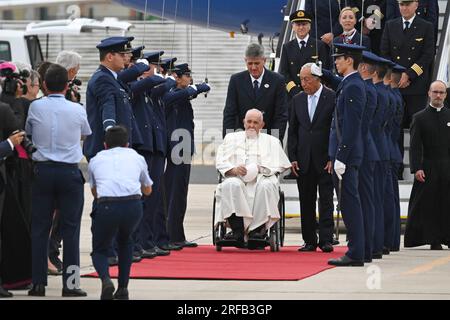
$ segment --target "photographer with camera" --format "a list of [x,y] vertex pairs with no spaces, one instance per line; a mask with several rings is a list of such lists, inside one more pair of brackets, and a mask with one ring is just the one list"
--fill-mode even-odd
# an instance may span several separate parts
[[67,69],[69,82],[69,87],[66,93],[66,99],[73,102],[80,103],[81,99],[81,96],[79,92],[79,88],[82,84],[81,80],[77,79],[76,77],[80,68],[81,56],[77,52],[73,51],[61,51],[58,55],[56,59],[55,63],[60,65]]

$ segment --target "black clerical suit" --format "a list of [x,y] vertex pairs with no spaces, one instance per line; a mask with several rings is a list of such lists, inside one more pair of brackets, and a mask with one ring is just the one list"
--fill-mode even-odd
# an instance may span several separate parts
[[297,181],[299,193],[301,212],[302,235],[306,245],[317,246],[316,223],[316,211],[317,189],[319,187],[319,245],[332,242],[333,224],[333,187],[332,176],[324,169],[330,159],[328,155],[328,149],[331,123],[335,104],[335,92],[322,85],[322,90],[311,122],[308,106],[308,94],[302,92],[293,98],[288,135],[288,153],[291,162],[297,161],[299,168],[299,177]]
[[450,109],[444,107],[440,111],[430,106],[414,115],[411,130],[410,155],[411,172],[415,173],[419,170],[425,171],[425,184],[415,179],[410,199],[408,211],[408,217],[405,234],[405,247],[413,247],[428,244],[450,244],[450,126]]

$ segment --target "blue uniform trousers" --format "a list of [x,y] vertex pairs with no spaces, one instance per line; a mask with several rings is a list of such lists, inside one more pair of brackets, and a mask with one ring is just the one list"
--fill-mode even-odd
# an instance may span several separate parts
[[[358,188],[358,167],[354,166],[347,166],[342,180],[341,201],[341,210],[343,219],[346,227],[348,240],[348,250],[345,255],[352,259],[362,261],[364,260],[364,248],[365,244],[364,235],[364,225]],[[333,177],[336,189],[338,189],[338,179],[335,173]]]
[[169,241],[169,237],[167,232],[166,219],[163,206],[161,187],[161,181],[164,173],[165,157],[162,153],[158,152],[154,153],[140,152],[146,160],[150,176],[153,182],[151,195],[144,198],[144,212],[143,217],[135,236],[136,241],[135,250],[144,249],[146,250],[151,249],[157,246],[167,245]]
[[400,165],[399,163],[392,163],[392,179],[394,195],[395,209],[394,224],[394,230],[393,243],[391,249],[397,252],[400,248],[401,236],[401,214],[399,190],[398,177],[397,173],[399,169]]
[[73,272],[67,273],[68,266],[75,266],[79,267],[79,245],[80,227],[84,197],[84,179],[81,172],[76,164],[71,165],[58,163],[37,163],[35,166],[35,175],[32,187],[32,225],[31,229],[32,249],[32,280],[33,284],[40,284],[47,285],[47,270],[48,242],[55,206],[59,208],[60,214],[61,233],[64,247],[63,254],[63,287],[67,286],[67,280]]
[[387,161],[378,161],[375,163],[374,182],[375,189],[374,187],[375,219],[375,224],[373,246],[373,253],[382,253],[383,249],[384,241],[384,196],[385,192],[384,191],[386,184],[386,173]]
[[389,249],[393,246],[394,232],[395,214],[396,210],[392,176],[393,172],[391,162],[387,162],[386,179],[386,186],[384,190],[384,247]]
[[96,210],[92,218],[92,231],[93,235],[92,242],[92,260],[95,268],[101,279],[109,276],[108,252],[115,237],[118,245],[119,274],[118,283],[119,287],[127,287],[132,260],[133,242],[132,235],[142,217],[142,204],[141,200],[126,200],[122,201],[111,201],[98,203]]
[[166,199],[168,220],[167,225],[170,241],[171,242],[182,242],[186,240],[184,230],[183,224],[187,206],[187,200],[189,180],[190,176],[191,164],[182,163],[180,164],[174,164],[169,156],[168,158],[166,170],[164,177]]
[[364,160],[360,168],[359,173],[359,185],[358,187],[360,195],[362,212],[364,224],[365,248],[365,259],[372,259],[373,243],[374,232],[375,216],[374,191],[374,178],[375,162],[366,160]]

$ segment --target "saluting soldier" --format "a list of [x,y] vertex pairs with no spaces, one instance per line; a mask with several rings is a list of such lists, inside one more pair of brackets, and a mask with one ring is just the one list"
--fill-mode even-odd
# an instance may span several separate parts
[[290,15],[290,21],[296,36],[293,40],[283,45],[282,53],[279,72],[285,77],[286,87],[288,95],[291,99],[302,90],[299,74],[299,70],[307,63],[313,62],[322,61],[324,68],[329,68],[329,52],[327,47],[322,41],[318,41],[310,35],[312,19],[312,15],[302,10],[298,10]]
[[347,228],[348,244],[348,250],[345,255],[337,259],[330,259],[327,264],[339,266],[364,266],[364,226],[360,198],[358,188],[358,171],[363,159],[364,152],[362,131],[361,127],[363,114],[367,103],[367,98],[365,84],[357,70],[362,58],[362,52],[365,47],[349,44],[336,44],[334,56],[337,70],[344,78],[336,90],[337,101],[330,134],[329,155],[334,162],[334,180],[337,186],[338,179],[342,180],[341,189],[337,188],[341,199],[340,205],[342,210],[344,222]]
[[115,125],[123,125],[129,133],[129,140],[130,146],[135,146],[142,143],[141,137],[138,135],[136,121],[133,114],[127,85],[117,79],[118,74],[125,66],[126,58],[127,54],[131,52],[131,48],[128,37],[112,37],[103,40],[97,47],[100,53],[100,65],[91,78],[87,86],[86,101],[86,109],[90,126],[92,130],[92,135],[87,138],[83,146],[84,155],[89,160],[103,149],[104,134],[107,129]]
[[[403,122],[403,128],[409,128],[412,117],[416,112],[424,108],[427,102],[427,90],[430,80],[430,68],[434,55],[434,29],[432,24],[419,17],[416,13],[418,6],[418,2],[413,0],[398,0],[400,10],[402,17],[387,22],[384,31],[381,44],[381,54],[385,57],[407,68],[407,69],[402,75],[399,85],[405,104],[405,110]],[[403,146],[403,135],[402,133],[400,146]],[[401,168],[400,175],[403,171],[403,168]]]

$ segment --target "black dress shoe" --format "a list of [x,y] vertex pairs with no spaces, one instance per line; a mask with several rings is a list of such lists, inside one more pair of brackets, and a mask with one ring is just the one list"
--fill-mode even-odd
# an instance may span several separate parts
[[322,245],[319,245],[319,249],[320,248],[322,252],[327,253],[333,252],[334,250],[334,249],[331,243],[326,243]]
[[14,295],[5,289],[0,285],[0,298],[9,298],[14,297],[12,296]]
[[87,295],[88,294],[84,291],[78,288],[79,289],[71,289],[64,287],[62,290],[62,297],[86,297]]
[[41,284],[38,284],[34,285],[34,283],[32,289],[28,291],[28,296],[37,296],[41,297],[45,296],[45,285]]
[[315,252],[317,248],[317,246],[315,245],[311,245],[307,244],[297,250],[300,252]]
[[109,266],[114,266],[118,265],[118,257],[108,257],[108,262]]
[[152,259],[156,257],[157,255],[154,251],[154,249],[146,250],[144,249],[141,254],[142,258],[145,259]]
[[102,280],[102,288],[100,300],[112,300],[113,298],[113,294],[115,289],[112,281],[109,277]]
[[372,259],[382,259],[383,254],[381,253],[383,252],[376,252],[378,253],[373,253],[372,255]]
[[364,266],[364,261],[356,260],[352,259],[345,255],[341,257],[336,259],[330,259],[328,262],[329,265],[340,266]]
[[114,294],[114,299],[117,300],[129,300],[129,294],[127,288],[122,288],[120,286]]
[[198,247],[198,244],[193,242],[185,241],[181,242],[176,242],[172,243],[173,245],[183,247]]
[[442,245],[438,243],[435,243],[430,245],[430,250],[443,250]]
[[365,258],[364,261],[364,263],[372,263],[372,258]]
[[163,245],[157,246],[161,249],[166,251],[170,251],[172,250],[177,251],[182,250],[182,247],[178,246],[176,246],[170,243],[170,244]]
[[389,255],[390,253],[390,249],[386,247],[383,247],[383,251],[382,254],[385,255]]
[[170,250],[164,250],[158,247],[156,247],[152,250],[155,250],[153,251],[156,256],[166,256],[170,255]]

